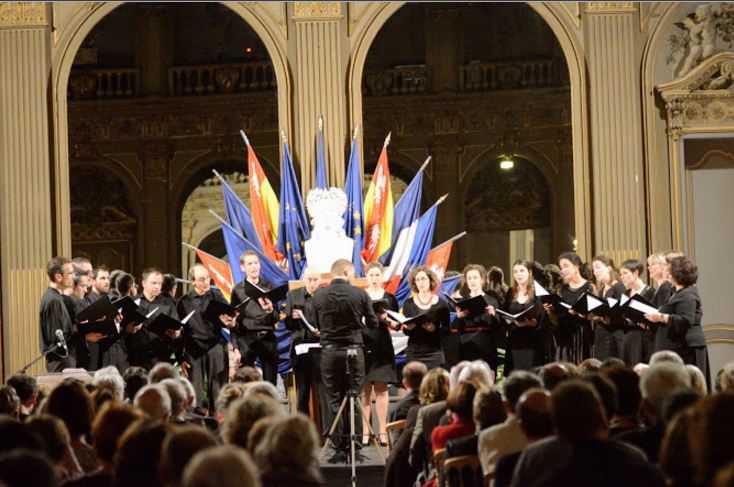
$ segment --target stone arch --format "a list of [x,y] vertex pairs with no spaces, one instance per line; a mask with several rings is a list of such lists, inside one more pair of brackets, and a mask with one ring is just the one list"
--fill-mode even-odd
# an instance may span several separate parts
[[[576,27],[562,12],[562,7],[545,2],[528,2],[528,6],[535,10],[548,24],[561,46],[568,67],[571,91],[572,142],[573,151],[575,218],[575,224],[578,243],[577,249],[580,255],[585,255],[591,244],[591,212],[590,193],[588,185],[590,171],[588,155],[586,93],[586,70],[582,43],[573,32]],[[347,79],[347,87],[350,104],[349,120],[351,125],[362,122],[363,117],[362,100],[362,79],[365,62],[372,43],[387,20],[407,2],[389,2],[366,7],[359,30],[355,29],[355,38],[352,44],[351,63],[348,68]],[[358,143],[362,144],[362,136],[360,132]]]
[[[51,90],[53,113],[54,178],[56,182],[54,198],[56,210],[57,246],[61,254],[71,254],[69,172],[69,135],[66,94],[68,82],[74,58],[81,44],[97,23],[125,2],[91,2],[76,9],[64,23],[54,42],[51,63]],[[277,81],[278,124],[288,129],[292,126],[291,113],[292,80],[286,57],[285,47],[286,35],[277,19],[262,6],[240,2],[220,2],[241,17],[259,35],[265,46],[272,61]]]

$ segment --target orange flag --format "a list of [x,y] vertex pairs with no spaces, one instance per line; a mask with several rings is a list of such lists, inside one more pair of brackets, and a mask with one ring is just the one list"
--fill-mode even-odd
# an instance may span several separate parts
[[233,280],[231,270],[229,264],[203,251],[196,249],[196,252],[199,258],[208,271],[211,278],[227,300],[228,302],[231,301],[231,296],[233,288]]
[[260,239],[265,255],[275,262],[279,262],[284,257],[276,251],[277,233],[279,213],[279,204],[276,196],[252,148],[248,142],[248,171],[250,187],[251,210],[254,225]]
[[[443,280],[450,257],[453,241],[453,239],[431,250],[426,261],[426,265],[438,275],[440,285]],[[438,292],[439,287],[437,286],[434,293]]]

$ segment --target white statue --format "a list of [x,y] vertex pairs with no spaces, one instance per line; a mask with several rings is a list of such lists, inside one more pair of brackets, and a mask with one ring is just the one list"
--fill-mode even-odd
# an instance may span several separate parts
[[702,61],[715,54],[716,26],[712,4],[704,4],[697,7],[695,16],[695,20],[688,17],[683,19],[683,24],[688,31],[690,40],[689,45],[690,51],[681,70],[681,75],[685,75],[692,69]]
[[313,265],[322,273],[329,273],[331,266],[336,259],[344,258],[351,261],[354,245],[354,240],[346,236],[343,227],[344,222],[343,217],[347,207],[347,197],[343,190],[332,186],[329,190],[314,189],[309,192],[306,199],[306,206],[311,219],[312,226],[311,239],[305,242],[306,257],[309,265]]

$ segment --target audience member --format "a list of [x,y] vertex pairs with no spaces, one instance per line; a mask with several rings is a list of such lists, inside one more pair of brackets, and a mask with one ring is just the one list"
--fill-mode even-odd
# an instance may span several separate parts
[[143,387],[148,384],[147,372],[143,367],[135,366],[131,366],[123,373],[124,393],[125,402],[132,403],[138,391]]
[[0,386],[0,414],[5,414],[11,416],[17,420],[19,419],[20,405],[20,400],[14,388],[8,385]]
[[98,389],[106,389],[113,393],[116,401],[123,401],[125,385],[123,378],[116,366],[108,366],[98,370],[94,373],[93,384]]
[[649,363],[650,367],[662,362],[670,362],[681,365],[685,365],[683,359],[676,352],[669,350],[661,350],[652,354]]
[[615,385],[608,379],[598,373],[589,373],[582,376],[581,380],[592,385],[602,401],[602,404],[604,408],[605,416],[608,420],[614,416],[617,408],[617,391]]
[[494,384],[494,374],[487,362],[483,360],[475,360],[461,370],[458,378],[458,382],[471,381],[475,383],[480,387],[490,386]]
[[240,382],[245,383],[262,381],[262,375],[260,371],[256,368],[252,366],[244,366],[237,369],[233,382]]
[[0,455],[0,484],[4,487],[56,487],[60,486],[60,480],[57,471],[45,455],[37,451],[33,451],[22,449],[18,449]]
[[128,427],[119,439],[118,448],[114,458],[115,465],[113,487],[163,487],[158,475],[158,467],[160,460],[161,448],[167,434],[171,431],[169,425],[151,419],[142,419],[135,422]]
[[148,383],[153,384],[160,382],[165,379],[176,379],[180,377],[179,372],[175,369],[173,365],[167,362],[157,362],[151,369],[148,375]]
[[17,395],[20,401],[19,418],[22,421],[32,413],[36,404],[38,397],[38,384],[34,376],[23,374],[14,374],[7,379],[6,384],[14,388]]
[[708,387],[706,381],[706,379],[702,371],[695,365],[687,364],[685,367],[689,373],[691,380],[691,387],[705,395],[708,391]]
[[[458,370],[471,363],[466,361],[453,367],[447,378],[443,369],[437,368],[430,371],[426,377],[432,385],[428,385],[429,396],[424,401],[423,390],[421,385],[421,402],[425,405],[418,410],[417,417],[410,444],[409,463],[414,470],[428,474],[428,468],[432,458],[431,439],[432,430],[439,424],[442,417],[446,414],[447,408],[446,399],[453,376],[458,384]],[[434,383],[444,381],[448,378],[448,388]],[[436,400],[429,402],[430,398],[435,396]],[[443,393],[447,394],[438,400]]]
[[58,417],[48,414],[43,414],[29,417],[26,424],[30,430],[36,433],[41,442],[44,451],[55,467],[59,478],[61,482],[66,482],[83,476],[84,472],[78,462],[72,450],[70,436],[65,424]]
[[694,408],[688,435],[695,476],[694,481],[701,485],[708,486],[712,484],[717,471],[734,460],[734,417],[732,413],[734,409],[734,392],[725,391],[721,393],[704,397]]
[[182,424],[186,424],[187,398],[186,389],[179,379],[164,379],[159,384],[165,388],[170,398],[171,406],[171,414],[169,420],[171,423]]
[[42,451],[42,444],[36,433],[32,431],[24,424],[20,423],[15,419],[7,415],[0,414],[0,454],[7,453],[17,449],[24,449],[38,451]]
[[694,485],[694,473],[689,442],[689,430],[693,412],[691,408],[686,408],[674,417],[667,428],[661,444],[659,456],[659,465],[670,487],[686,487]]
[[602,363],[599,359],[593,358],[588,358],[580,363],[578,367],[579,371],[581,374],[597,372],[601,372]]
[[481,432],[479,438],[478,453],[483,472],[489,472],[494,471],[498,459],[502,456],[520,451],[527,445],[527,439],[522,433],[515,411],[518,400],[524,392],[532,388],[541,387],[541,382],[536,376],[526,371],[513,371],[507,379],[502,383],[502,390],[504,398],[503,405],[508,417],[503,423],[491,427]]
[[274,415],[285,415],[285,408],[277,401],[271,397],[261,394],[255,394],[236,400],[227,410],[222,429],[222,438],[225,443],[235,445],[246,449],[249,431],[257,420],[264,417]]
[[142,410],[150,419],[163,422],[168,422],[172,413],[172,409],[171,398],[165,386],[158,384],[149,384],[140,389],[134,400],[134,405]]
[[406,394],[396,402],[390,405],[388,409],[388,423],[406,419],[409,410],[420,403],[419,392],[422,380],[428,372],[427,367],[422,362],[414,361],[405,365],[402,370],[402,383],[406,390]]
[[558,486],[571,487],[582,486],[608,487],[624,485],[628,487],[664,487],[665,483],[659,470],[647,462],[643,456],[616,442],[611,441],[601,400],[598,394],[590,384],[579,381],[570,381],[558,386],[551,394],[551,414],[558,437],[571,448],[571,453],[567,460],[548,472],[544,478],[537,484],[541,487],[551,487]]
[[569,363],[563,362],[552,362],[542,367],[539,374],[539,377],[543,385],[547,390],[551,391],[559,384],[564,381],[574,378],[578,376],[577,371]]
[[605,370],[604,375],[616,386],[617,396],[617,408],[609,423],[610,432],[613,437],[625,431],[641,428],[642,424],[638,418],[638,413],[641,400],[641,395],[639,387],[640,378],[633,369],[627,366],[616,366]]
[[217,446],[217,439],[205,429],[192,426],[179,427],[167,435],[162,444],[159,471],[161,482],[167,487],[180,487],[184,470],[194,455],[203,450]]
[[185,469],[182,478],[182,487],[262,487],[258,468],[251,458],[245,451],[230,445],[226,445],[206,449],[197,453],[191,460]]

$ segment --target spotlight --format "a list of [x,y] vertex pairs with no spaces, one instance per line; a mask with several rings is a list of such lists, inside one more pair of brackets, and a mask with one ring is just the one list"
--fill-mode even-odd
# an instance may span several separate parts
[[511,159],[507,158],[500,162],[500,168],[506,170],[512,169],[514,167],[514,163]]

